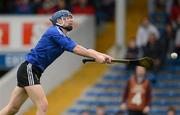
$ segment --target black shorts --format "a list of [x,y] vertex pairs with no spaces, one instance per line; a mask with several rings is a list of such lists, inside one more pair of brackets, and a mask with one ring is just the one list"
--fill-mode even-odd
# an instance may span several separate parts
[[37,84],[40,84],[40,78],[42,73],[39,68],[34,65],[33,65],[30,63],[26,61],[22,63],[18,69],[17,74],[17,86],[22,87],[29,86]]

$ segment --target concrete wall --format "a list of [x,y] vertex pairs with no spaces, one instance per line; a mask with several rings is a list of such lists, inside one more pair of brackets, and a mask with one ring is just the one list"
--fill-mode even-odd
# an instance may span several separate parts
[[[43,74],[41,79],[41,83],[46,93],[47,94],[58,85],[60,85],[63,81],[67,79],[76,71],[80,68],[82,64],[81,61],[82,57],[78,56],[74,54],[71,54],[67,52],[65,52],[62,56],[57,59],[54,63],[49,66]],[[70,34],[71,38],[72,38],[80,44],[88,48],[94,48],[95,44],[95,29],[94,18],[91,16],[77,16],[77,18],[76,19],[79,24],[78,28],[71,32]],[[16,75],[17,67],[5,75],[1,80],[0,78],[0,109],[1,109],[7,104],[10,97],[12,91],[16,85]],[[28,100],[23,106],[18,114],[18,115],[22,115],[23,112],[29,108],[32,104],[30,100]]]

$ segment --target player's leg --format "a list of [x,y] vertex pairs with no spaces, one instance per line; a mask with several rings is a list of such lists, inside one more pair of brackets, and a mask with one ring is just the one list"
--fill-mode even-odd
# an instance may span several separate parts
[[28,96],[24,88],[23,88],[16,86],[11,95],[10,101],[9,102],[7,106],[3,108],[0,112],[0,115],[15,115],[13,114],[17,113],[21,106],[25,101],[28,97]]
[[48,102],[42,87],[40,84],[36,84],[38,85],[26,86],[25,89],[28,95],[34,104],[36,105],[37,109],[36,115],[46,115],[47,110],[48,106]]

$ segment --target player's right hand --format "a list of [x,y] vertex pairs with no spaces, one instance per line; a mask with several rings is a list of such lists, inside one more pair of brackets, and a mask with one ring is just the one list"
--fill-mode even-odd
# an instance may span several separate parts
[[111,63],[114,58],[106,54],[103,54],[103,55],[105,58],[105,63],[110,64],[111,64]]
[[102,55],[97,55],[95,59],[96,62],[101,63],[105,63],[106,61],[106,57]]

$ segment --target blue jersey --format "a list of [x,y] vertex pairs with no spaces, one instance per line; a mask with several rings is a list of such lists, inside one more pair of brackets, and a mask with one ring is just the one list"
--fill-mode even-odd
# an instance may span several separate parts
[[42,72],[58,57],[65,51],[73,52],[73,48],[77,45],[76,42],[75,42],[64,34],[58,26],[52,26],[47,29],[47,30],[42,36],[40,40],[37,44],[35,48],[31,49],[30,53],[27,54],[25,58],[28,62],[40,68]]

